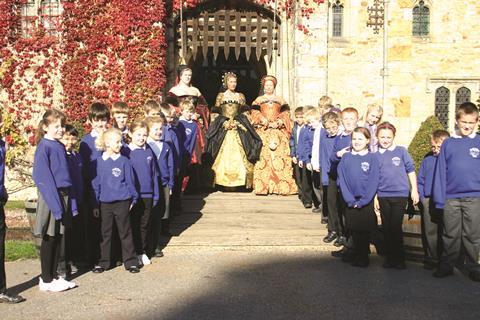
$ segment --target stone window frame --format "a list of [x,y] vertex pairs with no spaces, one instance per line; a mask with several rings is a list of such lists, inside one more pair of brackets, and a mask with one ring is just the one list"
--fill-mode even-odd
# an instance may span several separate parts
[[[412,7],[411,11],[412,23],[412,38],[417,41],[429,41],[432,34],[432,18],[434,10],[434,7],[431,0],[415,0]],[[428,34],[426,35],[415,35],[413,32],[414,15],[413,12],[414,8],[419,6],[421,1],[423,1],[425,8],[426,6],[429,10],[428,21]]]
[[470,99],[473,103],[477,104],[476,102],[480,97],[480,77],[432,77],[427,79],[427,88],[426,93],[431,96],[432,114],[435,115],[435,94],[437,89],[441,87],[446,87],[450,91],[449,106],[448,110],[449,114],[448,129],[452,133],[455,129],[456,96],[457,92],[460,88],[464,87],[469,89],[471,94]]
[[[340,44],[348,41],[348,40],[351,35],[349,31],[351,23],[352,23],[351,18],[351,1],[347,0],[329,0],[328,10],[329,18],[328,35],[329,41],[336,42]],[[335,4],[338,3],[343,6],[342,19],[342,36],[333,36],[333,4]]]
[[[334,38],[342,38],[344,34],[344,21],[345,7],[343,2],[339,0],[336,0],[332,5],[331,11],[332,11],[331,17],[332,21],[331,26],[332,24],[332,28],[331,37]],[[339,22],[339,30],[336,30],[336,22]],[[336,12],[335,12],[334,8],[339,8],[340,10]],[[339,34],[335,34],[335,31],[339,31]]]
[[[30,38],[32,35],[32,30],[41,24],[44,26],[47,33],[52,36],[59,36],[58,23],[59,25],[63,12],[62,0],[28,0],[26,3],[21,5],[19,9],[19,13],[21,17],[20,28],[19,32],[23,38]],[[26,11],[29,6],[30,8]]]

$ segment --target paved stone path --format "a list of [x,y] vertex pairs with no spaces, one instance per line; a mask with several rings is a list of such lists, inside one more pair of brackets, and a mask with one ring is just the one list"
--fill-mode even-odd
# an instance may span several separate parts
[[119,268],[98,275],[89,272],[79,276],[74,280],[80,287],[62,294],[40,293],[37,286],[40,267],[38,261],[18,261],[7,264],[8,283],[15,292],[20,292],[29,300],[19,305],[0,305],[0,319],[244,319],[480,319],[480,284],[473,282],[456,271],[455,276],[440,280],[435,279],[418,264],[409,263],[407,271],[386,270],[381,267],[382,259],[373,255],[369,269],[358,269],[331,257],[328,251],[334,248],[322,244],[321,239],[326,233],[319,216],[304,209],[295,197],[258,197],[243,193],[215,193],[202,200],[198,196],[185,199],[185,212],[177,217],[174,229],[178,235],[170,240],[163,259],[155,259],[138,274],[132,275]]

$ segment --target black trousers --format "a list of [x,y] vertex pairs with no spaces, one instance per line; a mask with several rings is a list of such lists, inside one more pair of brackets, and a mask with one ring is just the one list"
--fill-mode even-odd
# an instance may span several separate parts
[[5,260],[5,247],[6,227],[5,218],[4,205],[0,203],[0,293],[2,293],[6,291],[6,285]]
[[318,207],[320,203],[315,194],[313,188],[313,179],[312,171],[308,170],[304,163],[304,167],[300,169],[301,178],[302,198],[301,200],[304,205],[307,204],[312,204],[316,207]]
[[[43,235],[42,240],[40,251],[41,271],[41,277],[44,283],[50,283],[53,279],[57,278],[57,272],[58,264],[60,256],[61,245],[63,240],[63,235],[59,234],[53,236]],[[60,221],[56,221],[56,223],[61,223]]]
[[166,186],[160,190],[160,198],[157,205],[152,208],[151,218],[151,222],[149,230],[148,242],[147,249],[147,255],[150,257],[155,254],[155,250],[159,247],[160,243],[160,236],[162,232],[162,227],[164,223],[168,220],[169,213],[167,212],[169,208],[170,188]]
[[323,217],[329,217],[328,205],[327,201],[328,197],[328,186],[322,185],[322,213]]
[[130,221],[130,215],[129,210],[130,204],[129,200],[107,203],[101,203],[100,208],[102,221],[101,224],[102,235],[101,250],[101,257],[99,263],[99,265],[106,269],[110,267],[112,242],[113,225],[116,223],[122,248],[122,257],[125,269],[138,265],[138,261],[136,257],[135,252]]
[[[321,172],[313,171],[311,171],[312,189],[313,196],[312,199],[314,207],[322,209],[323,189],[323,187],[321,183]],[[322,210],[322,214],[325,216],[323,212]]]
[[442,248],[441,229],[442,231],[442,210],[436,209],[433,203],[430,198],[426,198],[421,201],[421,221],[422,239],[422,243],[424,251],[424,261],[430,263],[437,263],[441,254]]
[[151,215],[153,203],[153,198],[140,198],[137,202],[132,209],[130,216],[131,220],[132,234],[137,255],[142,255],[140,254],[146,253],[147,247],[147,236],[151,220]]
[[301,184],[302,178],[302,168],[299,167],[298,164],[299,163],[295,164],[292,163],[294,178],[297,186],[298,194],[299,199],[303,202],[303,197],[302,182]]
[[369,260],[368,257],[370,250],[369,251],[371,235],[370,237],[371,232],[369,231],[351,231],[351,236],[353,240],[353,241],[355,260],[362,262],[365,262]]
[[448,199],[445,204],[444,208],[442,240],[443,240],[443,249],[440,260],[441,266],[445,268],[453,268],[460,254],[462,244],[466,255],[466,266],[469,271],[473,271],[480,272],[479,253],[480,255],[480,198],[460,198],[458,199]]
[[[94,265],[99,261],[100,257],[101,230],[101,218],[97,218],[93,216],[93,191],[91,188],[86,188],[84,196],[85,201],[84,208],[85,218],[84,216],[85,230],[85,237],[86,257],[87,261],[90,265]],[[91,183],[87,183],[84,185],[88,185]]]
[[385,242],[385,250],[387,261],[396,264],[405,262],[405,254],[403,242],[403,228],[402,230],[403,219],[405,214],[408,201],[408,197],[378,197],[382,220],[382,226]]
[[327,188],[327,195],[328,217],[328,231],[335,232],[339,234],[343,234],[343,231],[341,227],[339,215],[340,199],[337,185],[336,180],[329,176],[329,184]]

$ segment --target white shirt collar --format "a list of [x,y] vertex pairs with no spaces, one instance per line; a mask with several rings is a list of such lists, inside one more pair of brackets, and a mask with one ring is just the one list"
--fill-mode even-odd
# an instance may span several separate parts
[[92,137],[98,137],[99,135],[99,133],[94,129],[92,129],[92,131],[90,133]]
[[368,152],[368,149],[365,149],[363,150],[359,152],[358,152],[354,150],[351,151],[351,154],[354,155],[358,155],[363,156],[367,154],[368,154],[369,150]]
[[132,151],[137,149],[141,149],[145,150],[146,149],[146,145],[145,145],[142,147],[140,147],[132,143],[131,142],[128,146]]
[[121,154],[120,153],[111,155],[109,155],[104,152],[102,155],[102,159],[105,160],[109,159],[110,158],[115,161],[116,160],[119,158],[120,158]]
[[382,154],[387,150],[390,151],[394,151],[396,147],[395,143],[394,145],[393,143],[389,148],[385,149],[381,147],[380,146],[378,152]]
[[[456,130],[455,131],[452,135],[451,137],[454,138],[463,138],[463,136],[458,132],[460,131]],[[476,137],[476,132],[471,132],[473,133],[467,136],[472,139]]]

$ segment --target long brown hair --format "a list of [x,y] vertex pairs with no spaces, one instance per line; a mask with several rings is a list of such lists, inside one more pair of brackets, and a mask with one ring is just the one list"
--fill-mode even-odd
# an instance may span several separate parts
[[60,119],[63,128],[64,127],[65,127],[66,122],[66,118],[65,114],[61,111],[57,109],[49,109],[43,114],[42,118],[39,122],[35,140],[37,144],[38,144],[45,134],[43,126],[47,126],[51,124],[51,123]]

